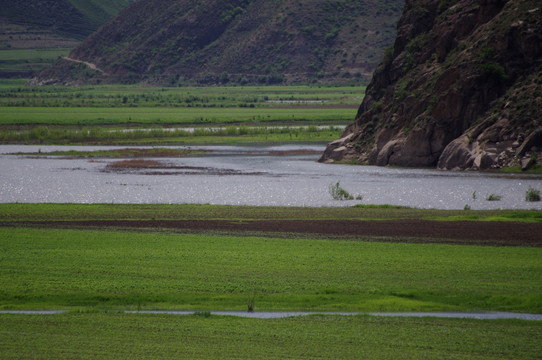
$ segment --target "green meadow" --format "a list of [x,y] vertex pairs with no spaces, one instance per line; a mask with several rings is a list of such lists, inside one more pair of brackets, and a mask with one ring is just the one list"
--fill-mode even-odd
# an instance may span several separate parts
[[0,349],[3,359],[124,359],[128,358],[151,359],[378,359],[539,359],[542,354],[542,323],[534,321],[495,320],[491,321],[444,319],[381,318],[362,316],[311,316],[272,320],[250,319],[216,316],[205,317],[197,316],[144,315],[96,312],[92,313],[73,313],[50,316],[0,315]]
[[279,108],[179,108],[147,108],[143,107],[129,108],[91,108],[33,107],[9,107],[0,109],[4,113],[0,125],[10,126],[19,125],[66,126],[117,126],[134,124],[145,125],[206,125],[215,125],[235,123],[299,123],[303,124],[314,122],[326,124],[330,122],[335,124],[353,120],[357,109],[337,109],[299,108],[295,109]]
[[[0,204],[0,221],[9,221],[23,224],[27,221],[43,221],[48,222],[61,221],[94,220],[226,220],[237,222],[251,220],[278,220],[282,219],[297,220],[365,220],[420,219],[446,221],[506,221],[536,223],[542,223],[542,211],[518,210],[449,210],[419,209],[387,205],[356,205],[352,207],[281,207],[247,206],[193,204],[53,204],[19,204]],[[130,156],[125,153],[119,153],[124,157]],[[167,156],[175,156],[174,152]]]
[[157,229],[151,231],[13,228],[0,228],[0,242],[2,253],[0,307],[4,309],[46,309],[50,308],[120,310],[132,309],[247,310],[247,299],[255,295],[256,310],[379,311],[469,311],[492,310],[542,313],[542,248],[498,247],[379,242],[374,239],[334,239],[298,237],[266,237],[242,235],[168,233]]

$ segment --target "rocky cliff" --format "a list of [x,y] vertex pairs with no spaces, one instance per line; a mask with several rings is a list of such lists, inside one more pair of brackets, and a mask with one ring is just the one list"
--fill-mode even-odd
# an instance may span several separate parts
[[[210,0],[140,0],[133,3],[114,19],[92,35],[69,55],[70,60],[60,60],[51,68],[39,75],[32,84],[57,83],[62,84],[105,83],[129,83],[142,82],[153,85],[259,83],[353,83],[368,82],[386,47],[393,43],[396,33],[396,26],[405,0],[366,0],[362,1],[340,0],[232,0],[228,1]],[[84,63],[91,64],[102,71],[93,71]]]
[[346,130],[342,138],[329,144],[321,159],[322,162],[345,161],[363,164],[426,167],[455,170],[462,169],[492,169],[518,165],[525,169],[542,160],[542,3],[538,0],[407,0],[403,14],[398,24],[398,34],[393,47],[388,49],[382,62],[375,72],[354,122]]

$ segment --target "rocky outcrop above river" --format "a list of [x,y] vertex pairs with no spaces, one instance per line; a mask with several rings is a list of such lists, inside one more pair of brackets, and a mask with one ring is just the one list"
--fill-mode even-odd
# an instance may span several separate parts
[[407,0],[403,14],[398,24],[398,34],[393,47],[388,49],[384,58],[374,74],[354,123],[347,127],[342,138],[329,144],[322,157],[323,162],[343,161],[362,164],[431,167],[454,170],[465,169],[475,170],[519,166],[526,169],[542,161],[542,4],[537,0]]

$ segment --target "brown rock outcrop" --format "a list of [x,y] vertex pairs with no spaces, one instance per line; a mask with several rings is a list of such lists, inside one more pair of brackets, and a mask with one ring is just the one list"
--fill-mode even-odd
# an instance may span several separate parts
[[542,162],[542,132],[542,5],[535,0],[407,0],[403,15],[398,25],[397,39],[374,74],[354,123],[347,128],[341,139],[330,143],[320,160],[324,162],[343,161],[358,162],[363,164],[432,167],[443,169],[488,169]]

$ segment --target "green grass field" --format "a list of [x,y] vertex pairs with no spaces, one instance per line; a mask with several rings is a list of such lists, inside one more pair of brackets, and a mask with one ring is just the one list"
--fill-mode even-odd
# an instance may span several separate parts
[[248,319],[212,316],[208,318],[196,316],[141,315],[106,313],[74,313],[51,316],[0,315],[0,353],[3,359],[27,359],[31,358],[50,359],[124,359],[129,358],[150,359],[383,359],[539,359],[542,355],[542,323],[530,321],[489,321],[442,319],[423,319],[323,316],[317,316],[272,320]]
[[2,308],[67,308],[134,309],[138,308],[215,309],[245,310],[247,297],[255,292],[257,309],[264,310],[432,311],[441,310],[503,310],[529,312],[542,312],[542,248],[460,246],[456,245],[385,243],[343,240],[296,239],[153,233],[139,233],[132,231],[108,231],[0,228],[0,243],[3,250],[0,280],[3,285],[0,302]]
[[514,210],[478,210],[474,211],[454,210],[416,209],[384,205],[357,205],[353,207],[280,207],[216,205],[191,204],[177,205],[153,204],[0,204],[0,221],[49,221],[84,220],[147,220],[152,219],[161,220],[184,219],[241,221],[254,219],[277,220],[281,219],[298,220],[371,220],[410,219],[422,219],[448,221],[508,221],[538,223],[542,222],[542,211]]
[[[493,310],[542,313],[542,248],[417,244],[414,239],[396,239],[392,242],[379,242],[378,238],[334,238],[303,236],[256,236],[248,234],[177,233],[164,229],[74,229],[27,227],[31,221],[183,219],[245,221],[253,219],[404,219],[436,218],[454,221],[469,218],[475,220],[540,222],[540,211],[438,211],[379,206],[364,206],[349,208],[290,208],[189,205],[148,205],[0,204],[0,220],[17,227],[0,227],[0,309],[68,309],[72,312],[54,315],[0,314],[0,355],[3,359],[220,358],[304,359],[325,358],[356,359],[538,359],[542,354],[542,322],[537,321],[375,317],[327,315],[268,320],[205,315],[206,310],[247,310],[247,301],[254,295],[255,310],[368,311],[484,311]],[[170,309],[200,311],[200,315],[125,314],[123,310]]]
[[3,115],[0,125],[50,125],[65,126],[128,125],[132,124],[145,125],[205,125],[209,126],[232,123],[243,123],[247,122],[256,123],[314,123],[335,124],[353,120],[357,109],[339,109],[299,108],[295,109],[273,108],[148,108],[141,107],[133,108],[70,108],[9,107],[0,109]]

